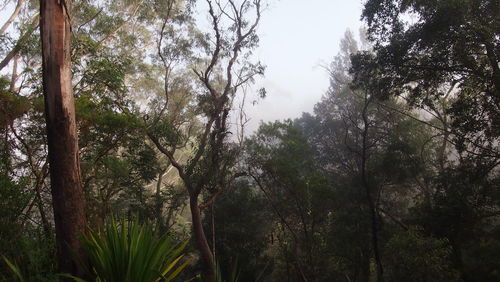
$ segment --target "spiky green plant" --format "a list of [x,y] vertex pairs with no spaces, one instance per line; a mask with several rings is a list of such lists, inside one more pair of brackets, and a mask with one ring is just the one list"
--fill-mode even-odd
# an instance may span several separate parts
[[82,246],[87,258],[90,263],[89,272],[93,277],[94,281],[121,282],[171,281],[187,266],[190,261],[189,259],[182,261],[184,256],[181,254],[188,242],[179,245],[175,243],[170,236],[157,236],[152,228],[146,225],[141,225],[136,221],[129,223],[122,219],[119,224],[113,219],[101,232],[92,231],[82,238]]
[[238,282],[239,280],[239,268],[237,260],[235,262],[230,268],[228,274],[227,272],[227,277],[224,277],[223,273],[221,269],[220,265],[216,259],[215,279],[216,282]]
[[17,281],[24,282],[25,280],[18,266],[14,263],[9,260],[4,256],[3,257],[3,258],[9,269],[13,272],[15,276],[14,276]]

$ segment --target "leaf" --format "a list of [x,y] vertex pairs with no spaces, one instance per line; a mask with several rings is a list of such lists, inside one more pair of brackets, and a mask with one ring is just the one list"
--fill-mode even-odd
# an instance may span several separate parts
[[82,279],[69,274],[58,274],[58,276],[69,278],[70,278],[78,282],[87,282],[87,280]]
[[17,277],[19,280],[20,281],[25,281],[19,269],[15,264],[11,262],[4,256],[3,257],[4,260],[8,266]]

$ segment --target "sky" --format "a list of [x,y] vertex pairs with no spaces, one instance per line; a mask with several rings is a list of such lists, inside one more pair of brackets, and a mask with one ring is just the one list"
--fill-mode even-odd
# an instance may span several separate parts
[[[303,112],[312,112],[315,103],[319,102],[328,87],[329,81],[327,72],[319,66],[328,64],[339,51],[339,43],[347,28],[356,33],[363,24],[360,19],[363,0],[266,0],[270,4],[263,13],[258,30],[260,45],[255,52],[256,57],[266,66],[265,78],[258,79],[249,91],[246,112],[250,120],[245,131],[252,132],[257,129],[261,121],[273,121],[278,119],[295,118],[300,117]],[[267,97],[254,105],[250,103],[256,95],[258,89],[263,87],[267,90]],[[12,2],[10,7],[0,12],[2,18],[6,19],[13,8]]]
[[328,87],[329,81],[327,73],[320,65],[328,64],[339,51],[339,42],[348,28],[356,34],[363,24],[360,19],[363,0],[274,0],[263,14],[261,23],[259,27],[260,46],[256,52],[257,57],[267,66],[265,76],[252,87],[255,93],[261,86],[267,90],[267,97],[256,104],[247,106],[247,115],[251,119],[247,127],[250,132],[255,130],[261,121],[273,121],[278,119],[295,118],[300,117],[303,112],[312,112],[315,103],[319,102]]

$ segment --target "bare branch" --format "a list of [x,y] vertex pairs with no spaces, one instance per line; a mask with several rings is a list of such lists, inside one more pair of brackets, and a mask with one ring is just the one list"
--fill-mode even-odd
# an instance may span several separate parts
[[212,56],[210,63],[206,69],[204,73],[204,77],[202,81],[209,90],[213,97],[216,98],[215,91],[210,83],[210,76],[213,69],[216,65],[219,59],[220,53],[222,46],[220,30],[219,26],[219,22],[220,18],[216,16],[213,8],[212,1],[207,0],[209,7],[209,13],[212,20],[212,27],[215,34],[215,49]]
[[6,66],[7,66],[12,59],[19,53],[22,47],[33,33],[33,31],[37,29],[39,24],[39,14],[37,14],[28,28],[24,35],[21,36],[14,47],[6,56],[0,63],[0,70],[1,70]]
[[18,15],[20,11],[25,0],[18,0],[16,5],[15,9],[9,18],[0,29],[0,35],[3,35],[6,30],[12,23]]
[[97,47],[101,46],[102,44],[110,38],[112,37],[128,23],[134,18],[137,12],[144,1],[145,0],[142,0],[136,4],[132,12],[128,18],[124,21],[114,30],[113,31],[102,38],[96,43]]
[[102,7],[100,10],[99,8],[99,11],[86,21],[79,25],[77,29],[76,33],[79,33],[82,27],[86,25],[92,21],[96,18],[102,13],[103,9]]
[[[153,134],[148,132],[147,134],[150,139],[155,145],[159,151],[163,153],[168,158],[170,162],[178,171],[179,175],[184,182],[186,183],[188,179],[181,164],[175,159],[174,154],[173,152],[166,149]],[[190,189],[189,185],[188,184],[188,189]]]

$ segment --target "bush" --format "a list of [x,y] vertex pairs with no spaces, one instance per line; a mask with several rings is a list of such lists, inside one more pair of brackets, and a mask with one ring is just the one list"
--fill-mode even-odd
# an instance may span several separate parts
[[395,234],[388,242],[385,249],[386,253],[385,257],[386,269],[385,273],[388,281],[437,281],[441,281],[445,282],[454,281],[459,281],[459,277],[458,272],[451,267],[451,262],[449,258],[452,252],[451,248],[448,244],[447,240],[423,236],[421,227],[411,227],[409,230]]
[[91,232],[82,239],[82,246],[90,264],[87,268],[89,275],[93,278],[92,281],[121,282],[171,281],[174,278],[184,269],[191,260],[189,259],[185,260],[181,263],[184,257],[181,253],[188,243],[176,244],[170,236],[156,236],[154,230],[149,226],[140,224],[136,221],[128,222],[122,219],[118,225],[114,219],[108,224],[107,224],[102,232]]

